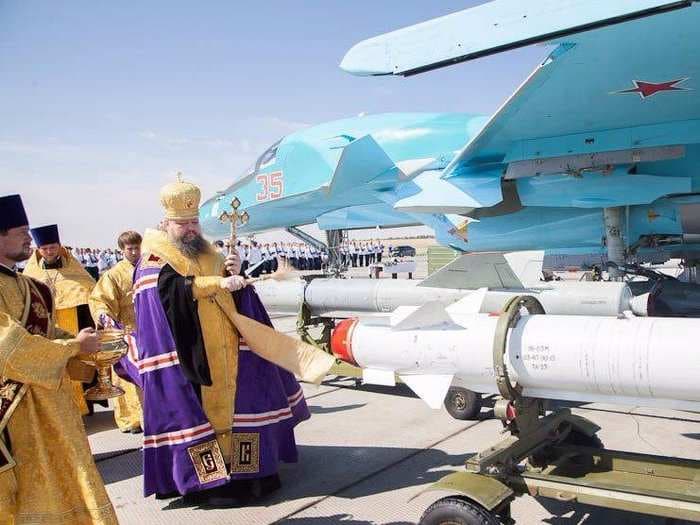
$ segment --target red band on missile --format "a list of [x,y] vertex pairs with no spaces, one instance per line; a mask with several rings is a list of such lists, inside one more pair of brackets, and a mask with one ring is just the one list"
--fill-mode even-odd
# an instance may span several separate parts
[[358,321],[357,319],[345,319],[337,324],[331,336],[331,350],[335,357],[350,364],[357,366],[358,365],[354,358],[352,351],[352,334]]

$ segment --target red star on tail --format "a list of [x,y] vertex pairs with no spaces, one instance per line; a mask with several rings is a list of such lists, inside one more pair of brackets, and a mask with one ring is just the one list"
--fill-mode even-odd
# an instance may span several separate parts
[[652,96],[660,92],[667,91],[688,91],[691,89],[687,88],[677,87],[677,85],[688,80],[690,78],[683,78],[666,82],[657,83],[634,80],[633,81],[635,88],[614,92],[614,94],[622,94],[639,93],[641,100]]

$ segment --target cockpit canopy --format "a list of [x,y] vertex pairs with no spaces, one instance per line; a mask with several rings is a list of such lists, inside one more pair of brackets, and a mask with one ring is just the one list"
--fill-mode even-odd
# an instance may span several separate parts
[[241,183],[243,183],[252,178],[267,167],[275,163],[278,149],[279,146],[284,139],[283,137],[271,145],[268,149],[263,152],[253,164],[241,174],[235,177],[231,185],[224,190],[227,194],[235,187]]

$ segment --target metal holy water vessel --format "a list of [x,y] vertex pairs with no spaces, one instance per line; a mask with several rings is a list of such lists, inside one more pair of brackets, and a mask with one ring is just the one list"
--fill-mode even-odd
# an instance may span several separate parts
[[128,352],[128,345],[125,339],[126,330],[110,328],[99,330],[96,331],[100,342],[100,349],[88,358],[83,359],[84,362],[96,367],[97,373],[97,384],[89,389],[85,392],[85,398],[90,401],[101,401],[117,397],[124,395],[125,391],[111,382],[111,367],[122,357]]

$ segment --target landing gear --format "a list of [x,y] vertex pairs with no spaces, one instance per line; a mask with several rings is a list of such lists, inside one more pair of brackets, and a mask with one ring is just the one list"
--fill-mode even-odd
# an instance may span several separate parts
[[448,497],[439,500],[432,504],[425,512],[421,518],[419,525],[502,525],[503,522],[499,519],[497,515],[487,510],[481,506],[465,498],[453,497]]
[[[623,236],[623,207],[603,208],[605,235],[605,242],[607,250],[608,261],[620,265],[625,264],[625,240]],[[614,267],[609,270],[609,277],[611,281],[622,281],[622,274]]]
[[338,277],[343,271],[347,269],[347,261],[345,261],[341,251],[342,246],[347,240],[347,232],[344,230],[327,230],[326,234],[328,253],[327,272]]
[[476,392],[460,387],[451,387],[446,396],[444,402],[447,412],[454,418],[460,420],[473,420],[478,419],[482,405],[482,396]]

